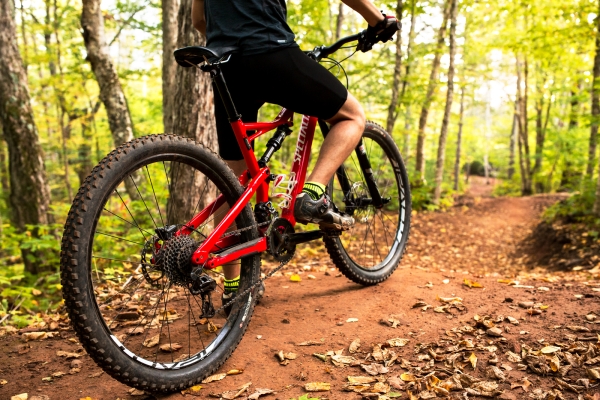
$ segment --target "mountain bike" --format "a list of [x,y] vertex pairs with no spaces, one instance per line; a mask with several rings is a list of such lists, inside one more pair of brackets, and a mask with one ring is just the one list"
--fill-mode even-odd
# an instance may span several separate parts
[[[175,51],[176,60],[182,65],[192,65],[210,74],[227,109],[236,138],[248,167],[241,176],[236,176],[215,153],[190,139],[166,134],[140,137],[115,149],[96,166],[80,188],[69,212],[63,235],[61,251],[61,275],[65,304],[79,340],[96,363],[117,380],[143,390],[169,392],[197,384],[220,367],[239,344],[253,314],[259,285],[292,259],[298,244],[321,238],[333,262],[346,277],[361,285],[374,285],[387,279],[399,265],[409,236],[411,207],[410,189],[403,160],[391,136],[376,124],[369,121],[355,152],[337,171],[328,188],[329,195],[341,210],[353,216],[356,222],[351,231],[328,232],[317,229],[296,231],[293,213],[295,199],[303,187],[317,123],[325,136],[329,130],[328,125],[314,117],[303,115],[290,173],[276,175],[269,167],[269,161],[292,131],[294,111],[282,109],[272,122],[244,123],[238,115],[220,69],[232,54],[219,54],[204,47],[189,47]],[[241,263],[240,287],[236,296],[226,304],[220,304],[223,291],[222,265],[236,261]],[[330,47],[320,46],[307,53],[317,62],[361,37],[357,34],[341,39]],[[259,160],[254,153],[252,141],[269,132],[274,132]],[[280,263],[261,279],[261,256],[265,252]]]

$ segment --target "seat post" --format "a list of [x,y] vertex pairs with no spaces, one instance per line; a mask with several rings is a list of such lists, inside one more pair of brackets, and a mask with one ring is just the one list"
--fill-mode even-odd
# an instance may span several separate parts
[[234,104],[230,93],[226,84],[225,79],[220,68],[217,68],[210,71],[211,76],[214,83],[217,89],[225,107],[230,122],[237,121],[241,119],[241,115],[239,115],[236,109]]

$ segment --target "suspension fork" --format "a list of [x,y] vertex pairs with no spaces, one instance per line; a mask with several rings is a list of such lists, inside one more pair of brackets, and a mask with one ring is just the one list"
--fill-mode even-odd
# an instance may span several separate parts
[[[371,204],[378,209],[383,207],[383,201],[380,192],[376,183],[373,171],[361,138],[355,149],[356,154],[371,197]],[[336,175],[340,184],[342,190],[344,194],[345,201],[347,205],[356,205],[347,203],[355,203],[355,199],[350,199],[352,186],[347,176],[343,163],[336,171]],[[319,120],[319,126],[325,138],[329,132],[330,129],[326,122],[320,119]]]

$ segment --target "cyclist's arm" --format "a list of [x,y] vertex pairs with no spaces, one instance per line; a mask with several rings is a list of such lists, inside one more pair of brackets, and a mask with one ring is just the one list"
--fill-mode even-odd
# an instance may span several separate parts
[[194,27],[206,37],[206,23],[204,7],[204,0],[193,0],[192,7],[192,22]]
[[370,26],[374,27],[378,23],[384,19],[383,15],[374,5],[371,1],[367,0],[342,0],[343,4],[344,3],[357,12],[365,19]]

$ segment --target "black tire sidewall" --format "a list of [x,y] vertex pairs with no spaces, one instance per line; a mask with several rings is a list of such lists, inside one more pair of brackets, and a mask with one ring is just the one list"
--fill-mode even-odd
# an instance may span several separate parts
[[375,285],[387,279],[395,270],[398,266],[404,254],[408,240],[410,231],[411,203],[410,186],[406,169],[401,155],[397,146],[390,135],[381,127],[373,122],[367,121],[364,136],[376,141],[382,148],[388,157],[396,162],[398,166],[393,166],[397,178],[401,184],[404,191],[405,206],[404,229],[399,245],[399,249],[386,264],[375,270],[368,270],[357,265],[349,256],[345,250],[340,237],[324,237],[325,246],[332,260],[336,266],[346,277],[355,282],[364,285]]
[[[96,224],[108,197],[123,177],[123,171],[131,171],[148,160],[166,154],[177,154],[202,166],[207,176],[217,184],[229,203],[233,203],[244,191],[238,180],[224,162],[215,154],[191,140],[171,135],[154,135],[137,139],[118,148],[99,163],[81,186],[67,218],[61,248],[61,279],[65,301],[72,322],[81,343],[96,363],[112,376],[124,383],[144,390],[165,392],[183,389],[199,382],[223,364],[240,342],[251,318],[255,302],[253,295],[248,305],[238,315],[230,331],[221,344],[202,360],[190,366],[175,370],[162,370],[150,367],[136,361],[122,351],[111,338],[103,319],[96,304],[91,281],[90,254],[88,246],[92,243]],[[253,282],[260,277],[260,254],[242,260],[242,281]],[[255,226],[253,214],[248,204],[236,219],[237,228]],[[242,232],[244,241],[259,237],[255,228]]]

